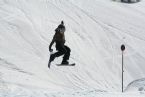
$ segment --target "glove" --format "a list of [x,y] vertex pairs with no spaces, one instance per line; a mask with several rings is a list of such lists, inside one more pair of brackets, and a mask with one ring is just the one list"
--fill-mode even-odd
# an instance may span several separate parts
[[53,52],[53,49],[49,48],[49,51],[52,52]]

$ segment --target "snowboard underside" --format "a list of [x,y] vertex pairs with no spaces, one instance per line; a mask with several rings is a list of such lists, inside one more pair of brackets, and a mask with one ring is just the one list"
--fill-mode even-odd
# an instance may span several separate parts
[[73,64],[55,64],[58,66],[75,66],[75,63],[71,63]]

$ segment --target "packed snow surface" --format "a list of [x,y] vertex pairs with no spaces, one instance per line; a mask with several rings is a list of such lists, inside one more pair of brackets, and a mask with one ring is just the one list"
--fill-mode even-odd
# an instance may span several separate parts
[[[112,0],[0,0],[0,97],[123,97],[145,97],[145,87],[145,1],[143,0],[141,2],[129,4],[125,3],[116,2]],[[66,36],[66,45],[71,48],[70,64],[76,62],[76,66],[56,66],[56,64],[60,63],[63,57],[57,58],[52,62],[50,70],[47,66],[50,54],[49,49],[49,45],[55,32],[54,31],[56,27],[60,24],[61,20],[63,20],[66,27],[65,38]],[[124,87],[125,93],[121,94],[121,63],[122,53],[119,47],[123,44],[125,44],[126,48],[124,52]],[[53,47],[54,52],[56,51],[54,45]]]

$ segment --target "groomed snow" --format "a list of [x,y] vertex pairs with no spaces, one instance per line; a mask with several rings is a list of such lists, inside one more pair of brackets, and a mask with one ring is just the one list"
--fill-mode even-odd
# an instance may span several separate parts
[[[144,97],[145,95],[145,46],[145,1],[143,0],[137,3],[129,4],[117,2],[110,0],[0,0],[0,97],[123,97]],[[66,43],[71,49],[70,63],[75,62],[77,66],[71,67],[59,67],[54,65],[61,62],[62,58],[56,58],[49,70],[47,66],[50,53],[48,48],[54,33],[54,29],[59,25],[61,20],[64,20],[66,28]],[[126,48],[124,55],[124,87],[125,93],[121,93],[121,52],[120,48],[121,44],[125,44]],[[56,48],[53,46],[54,52]]]

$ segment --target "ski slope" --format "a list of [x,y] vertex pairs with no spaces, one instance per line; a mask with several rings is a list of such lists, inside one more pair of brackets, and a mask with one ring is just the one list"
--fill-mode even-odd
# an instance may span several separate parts
[[[143,0],[138,3],[129,4],[117,2],[109,0],[0,0],[0,97],[71,97],[134,97],[145,97],[145,87],[145,39],[145,1]],[[61,67],[56,66],[56,64],[61,62],[62,58],[56,58],[49,70],[47,66],[50,53],[48,48],[54,34],[54,30],[60,23],[63,19],[66,27],[66,43],[71,49],[70,63],[76,62],[76,66],[72,67],[65,66]],[[124,94],[120,93],[121,91],[121,52],[120,48],[121,44],[126,44],[126,49],[124,53],[124,88],[125,92]],[[55,46],[53,46],[54,52],[55,50]]]

